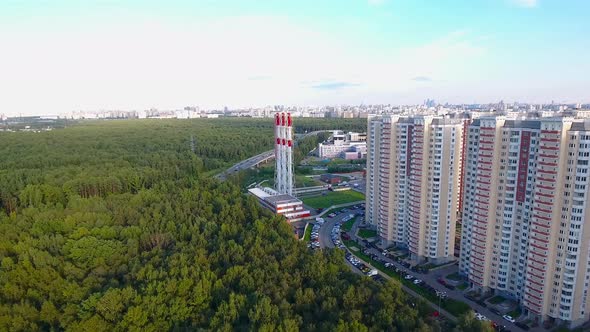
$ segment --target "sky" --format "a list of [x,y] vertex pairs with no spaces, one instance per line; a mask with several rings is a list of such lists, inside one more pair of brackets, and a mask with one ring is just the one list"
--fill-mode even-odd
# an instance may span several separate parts
[[590,1],[582,0],[205,0],[132,1],[0,0],[0,114],[60,114],[77,110],[95,110],[112,109],[135,110],[151,108],[176,109],[186,106],[217,108],[259,107],[269,105],[299,105],[418,104],[429,98],[444,103],[533,102],[590,102],[590,25],[588,21]]

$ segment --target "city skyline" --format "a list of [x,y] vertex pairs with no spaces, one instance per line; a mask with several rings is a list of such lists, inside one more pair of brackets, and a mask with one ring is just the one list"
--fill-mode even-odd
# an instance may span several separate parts
[[590,98],[584,88],[590,85],[590,64],[583,58],[590,48],[586,37],[590,32],[583,15],[590,9],[590,3],[579,1],[520,0],[452,1],[443,3],[376,0],[271,2],[267,1],[202,1],[195,4],[174,1],[163,4],[138,2],[110,3],[88,2],[82,5],[65,0],[42,4],[34,2],[12,2],[0,4],[0,35],[7,51],[0,54],[0,88],[4,95],[0,102],[0,113],[8,116],[54,114],[78,110],[175,108],[192,105],[208,108],[260,107],[265,105],[418,104],[428,98],[451,103],[487,103],[501,100],[537,103],[588,103]]

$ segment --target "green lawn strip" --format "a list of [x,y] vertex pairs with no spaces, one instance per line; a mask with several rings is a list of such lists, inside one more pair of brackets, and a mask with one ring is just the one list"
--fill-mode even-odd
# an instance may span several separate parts
[[438,265],[436,265],[432,263],[425,263],[427,264],[419,265],[419,267],[429,270],[436,267]]
[[343,224],[342,223],[341,229],[347,231],[347,232],[351,231],[353,225],[357,218],[356,217],[348,221]]
[[508,315],[515,319],[521,316],[522,313],[520,308],[518,308],[514,310],[507,313],[507,315]]
[[464,290],[468,288],[468,284],[467,283],[463,283],[459,285],[456,288],[460,290]]
[[[385,267],[384,264],[375,261],[370,257],[359,251],[350,251],[356,256],[363,260],[382,272],[400,282],[404,285],[434,304],[438,304],[439,299],[436,295],[419,286],[414,284],[413,281],[407,280],[402,278],[401,275],[390,269]],[[447,298],[447,299],[441,301],[441,307],[456,317],[463,315],[471,309],[466,303],[456,300]],[[350,250],[350,247],[358,247],[355,241],[349,240],[344,240],[343,242]]]
[[272,187],[274,184],[274,166],[270,165],[266,165],[256,169],[243,169],[237,172],[232,173],[227,175],[227,180],[245,189],[249,186],[253,184],[260,183],[264,181],[264,186]]
[[335,205],[350,203],[358,201],[364,201],[365,198],[363,194],[352,190],[336,192],[329,192],[324,195],[319,196],[307,197],[302,199],[305,204],[310,206],[314,208],[326,208]]
[[497,295],[499,296],[492,297],[494,298],[489,299],[489,302],[492,304],[497,304],[501,303],[506,300],[504,297]]
[[295,177],[295,181],[296,187],[300,188],[301,187],[311,187],[324,185],[325,184],[321,182],[314,179],[310,177],[300,175],[296,175]]
[[311,234],[313,227],[313,225],[312,224],[308,224],[305,230],[304,239],[305,242],[309,242],[311,239]]
[[[441,264],[427,263],[419,266],[423,268],[424,268],[428,270],[431,270],[436,268],[454,264],[454,262],[446,262]],[[461,280],[459,276],[458,275],[456,276],[460,279],[450,279],[453,280]]]
[[359,229],[357,233],[358,236],[362,238],[370,238],[375,237],[377,236],[377,232],[374,230],[363,229]]
[[451,274],[450,274],[446,276],[447,279],[457,281],[461,281],[462,279],[460,275],[456,272]]

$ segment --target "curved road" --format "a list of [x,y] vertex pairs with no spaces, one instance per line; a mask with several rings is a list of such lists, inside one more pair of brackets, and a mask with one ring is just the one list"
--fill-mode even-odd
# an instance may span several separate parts
[[[254,156],[239,162],[226,170],[214,176],[217,180],[225,181],[228,175],[234,174],[235,172],[253,167],[257,165],[261,162],[265,160],[270,160],[274,158],[274,149],[273,149]],[[314,131],[307,133],[301,135],[295,139],[297,141],[313,135],[317,135],[319,133],[334,130],[321,130],[317,131]]]
[[[319,232],[319,236],[320,248],[333,248],[335,247],[331,239],[331,232],[334,226],[338,223],[350,213],[342,213],[333,218],[327,217],[325,223],[321,227]],[[416,298],[422,298],[421,296],[405,286],[399,282],[403,290],[411,295]],[[444,310],[440,310],[440,312],[452,321],[456,321],[456,318],[452,315]],[[361,271],[350,263],[348,260],[345,260],[348,265],[349,265],[353,272],[363,275]],[[379,274],[383,277],[387,279],[395,279],[388,275],[378,270]],[[429,300],[423,299],[428,303],[436,310],[439,310],[438,306],[435,305],[428,301]],[[367,265],[371,267],[371,264],[362,260],[362,259],[355,255],[355,257]],[[356,230],[357,223],[355,223],[352,230],[348,233],[352,235],[352,231]],[[351,252],[353,255],[355,253]]]
[[[522,329],[504,319],[499,315],[492,312],[487,308],[480,305],[464,297],[462,291],[457,289],[450,290],[440,284],[435,280],[440,276],[444,276],[457,271],[456,264],[433,271],[428,274],[419,274],[408,269],[402,266],[398,263],[386,257],[381,255],[380,251],[371,248],[367,251],[371,254],[380,255],[385,261],[393,264],[398,268],[415,277],[424,281],[435,289],[446,293],[448,297],[467,303],[473,310],[478,312],[500,325],[506,326],[510,331],[523,331]],[[348,215],[347,213],[342,213],[333,218],[325,218],[325,222],[320,229],[319,234],[320,248],[334,248],[331,238],[331,232],[334,225]],[[436,310],[439,310],[438,305],[429,301],[402,284],[403,290],[413,296],[422,298]],[[439,311],[451,320],[456,321],[456,317],[442,309]],[[358,222],[357,222],[350,233],[352,239],[358,239],[355,234]],[[395,279],[384,273],[378,270],[380,275],[388,279]],[[534,328],[529,331],[548,331],[541,328]],[[359,270],[347,261],[355,273]],[[372,266],[367,262],[365,262],[357,256],[358,259],[362,261],[367,265]]]

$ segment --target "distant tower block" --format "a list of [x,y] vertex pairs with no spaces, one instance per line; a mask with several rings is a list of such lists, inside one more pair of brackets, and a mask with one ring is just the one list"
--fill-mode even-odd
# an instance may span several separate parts
[[275,179],[275,188],[279,194],[287,194],[292,195],[293,191],[293,162],[292,151],[293,147],[292,126],[292,119],[290,113],[277,113],[275,116],[275,158],[276,162]]

